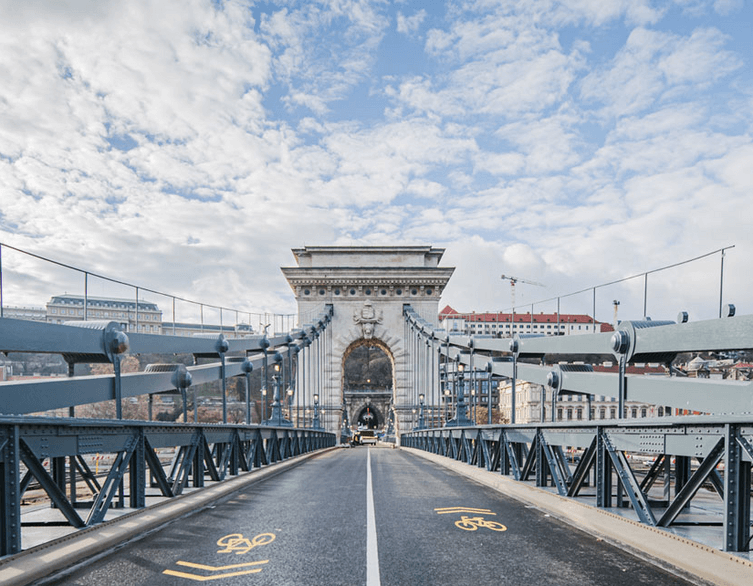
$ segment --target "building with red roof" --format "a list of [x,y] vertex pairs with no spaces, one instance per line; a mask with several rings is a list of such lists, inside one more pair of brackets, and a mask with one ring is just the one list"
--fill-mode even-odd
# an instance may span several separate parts
[[460,313],[448,305],[439,314],[439,325],[451,333],[473,335],[483,334],[498,337],[511,337],[516,334],[573,335],[613,331],[613,325],[596,321],[591,316],[580,314],[544,313],[492,313],[488,312],[478,313]]

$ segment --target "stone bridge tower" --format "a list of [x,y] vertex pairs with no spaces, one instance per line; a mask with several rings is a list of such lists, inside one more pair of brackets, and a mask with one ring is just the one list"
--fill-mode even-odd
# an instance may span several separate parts
[[[321,346],[322,355],[318,358],[323,386],[320,402],[323,407],[322,423],[328,431],[339,431],[345,398],[351,424],[367,409],[380,429],[385,424],[393,407],[398,433],[411,428],[415,398],[406,332],[402,313],[404,304],[410,304],[423,319],[437,326],[440,297],[455,268],[438,267],[445,249],[428,246],[334,247],[306,247],[293,250],[298,267],[281,268],[295,294],[301,327],[309,318],[322,313],[327,303],[333,306],[332,323],[328,329],[329,340]],[[345,361],[353,350],[364,345],[377,346],[390,358],[393,374],[392,389],[388,392],[345,394],[343,370]],[[311,391],[306,389],[305,404],[312,405]]]

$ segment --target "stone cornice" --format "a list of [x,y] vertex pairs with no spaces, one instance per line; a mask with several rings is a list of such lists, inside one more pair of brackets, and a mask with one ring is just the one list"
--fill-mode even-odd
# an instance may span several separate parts
[[443,287],[450,280],[455,268],[395,268],[387,269],[382,267],[362,268],[339,267],[337,268],[282,268],[281,270],[291,286],[317,285],[346,287],[352,285],[390,286],[391,285],[413,286],[430,285]]

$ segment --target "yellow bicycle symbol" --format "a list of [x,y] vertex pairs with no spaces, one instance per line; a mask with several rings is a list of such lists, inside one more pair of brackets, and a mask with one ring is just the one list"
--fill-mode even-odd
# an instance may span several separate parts
[[488,521],[481,517],[470,517],[463,515],[460,520],[456,521],[455,524],[458,528],[469,531],[475,531],[479,528],[487,528],[494,531],[506,531],[507,527],[503,524],[492,521]]
[[224,548],[216,553],[230,553],[234,552],[238,555],[247,553],[255,547],[268,544],[275,540],[276,535],[269,533],[265,533],[257,535],[251,540],[244,538],[242,534],[230,534],[221,538],[217,541],[217,545]]

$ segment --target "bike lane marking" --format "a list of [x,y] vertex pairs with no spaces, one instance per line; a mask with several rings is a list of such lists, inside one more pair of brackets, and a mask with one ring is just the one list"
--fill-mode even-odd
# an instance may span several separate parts
[[[438,514],[461,514],[461,519],[455,522],[455,526],[460,529],[468,531],[475,531],[479,528],[486,528],[495,531],[507,531],[507,527],[501,523],[486,520],[482,515],[487,515],[496,516],[496,513],[488,509],[484,509],[469,507],[457,506],[453,507],[435,508],[434,511]],[[467,513],[477,515],[472,518],[461,513]]]
[[[164,570],[163,574],[195,581],[205,581],[221,579],[261,572],[263,568],[254,566],[267,564],[270,560],[261,560],[244,563],[219,566],[214,566],[179,560],[174,564],[184,567],[214,573],[209,575],[197,574],[168,569]],[[269,533],[260,534],[249,540],[239,533],[234,533],[220,538],[216,544],[222,548],[216,553],[234,553],[238,555],[244,554],[256,547],[268,544],[275,540],[275,534]],[[239,570],[229,572],[227,570]]]
[[371,464],[370,448],[367,448],[367,551],[367,586],[380,586],[380,576],[375,516]]

